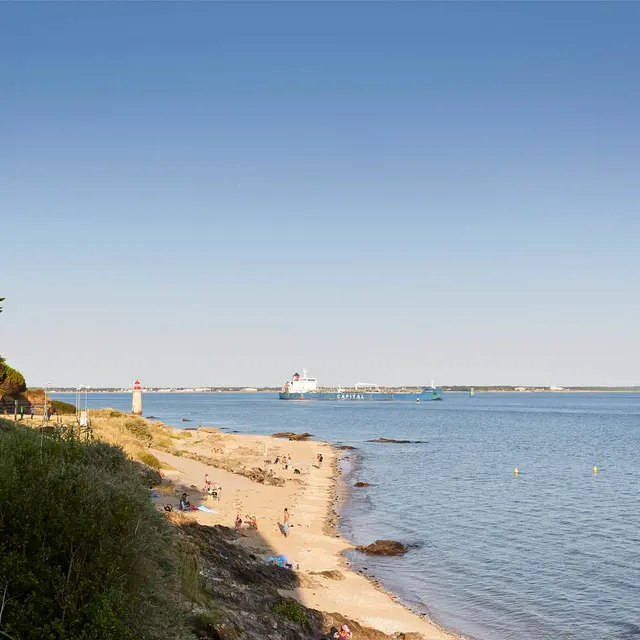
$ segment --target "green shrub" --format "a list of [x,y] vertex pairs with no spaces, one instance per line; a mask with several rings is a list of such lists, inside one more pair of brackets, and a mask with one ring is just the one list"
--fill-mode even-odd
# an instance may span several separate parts
[[57,400],[50,400],[50,406],[59,414],[76,414],[76,408],[73,404]]
[[168,523],[154,507],[134,463],[119,448],[100,442],[84,442],[43,435],[30,430],[14,428],[0,431],[0,591],[7,593],[1,622],[4,634],[15,639],[82,640],[187,638],[186,621],[175,595],[178,585],[174,535]]
[[210,597],[205,588],[204,584],[200,571],[200,564],[199,557],[193,553],[186,551],[181,551],[179,554],[178,574],[181,594],[190,602],[203,605],[209,602]]
[[283,617],[295,622],[302,623],[306,623],[308,620],[306,613],[299,603],[292,599],[287,599],[275,604],[272,608],[272,612]]
[[156,456],[147,451],[138,452],[136,456],[138,460],[149,467],[153,469],[158,470],[162,468],[162,464]]
[[148,424],[144,420],[136,418],[131,418],[124,423],[124,428],[135,437],[146,442],[152,441],[153,437]]

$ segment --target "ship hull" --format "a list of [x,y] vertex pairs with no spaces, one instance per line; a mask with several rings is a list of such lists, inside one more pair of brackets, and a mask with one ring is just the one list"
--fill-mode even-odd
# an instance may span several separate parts
[[427,389],[420,393],[380,392],[363,392],[351,391],[347,392],[329,391],[299,392],[292,392],[280,391],[279,398],[283,400],[317,400],[340,401],[421,401],[431,401],[442,400],[442,393],[441,389]]

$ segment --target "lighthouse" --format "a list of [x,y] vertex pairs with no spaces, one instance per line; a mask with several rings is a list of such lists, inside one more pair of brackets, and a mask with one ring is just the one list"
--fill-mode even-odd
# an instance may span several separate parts
[[142,415],[142,393],[140,383],[137,379],[134,384],[133,390],[132,401],[132,414],[138,415]]

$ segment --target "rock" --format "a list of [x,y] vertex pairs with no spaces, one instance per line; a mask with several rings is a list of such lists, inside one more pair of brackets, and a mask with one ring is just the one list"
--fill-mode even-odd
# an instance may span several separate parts
[[210,628],[213,640],[236,640],[237,636],[233,625],[225,622],[226,623],[217,624]]
[[285,486],[285,479],[275,476],[272,470],[266,470],[256,467],[255,467],[248,471],[241,473],[253,481],[260,484],[266,484],[276,486]]
[[336,570],[325,570],[327,571],[311,572],[310,571],[310,575],[316,575],[323,576],[329,579],[337,581],[341,581],[347,578],[340,571]]
[[367,440],[367,442],[374,443],[391,443],[410,444],[414,444],[425,443],[422,441],[402,440],[392,439],[382,437],[375,439],[371,440]]
[[182,418],[182,422],[190,422],[193,421],[187,418]]
[[357,546],[356,550],[369,554],[376,555],[383,555],[387,556],[402,555],[408,551],[408,547],[400,542],[389,540],[376,540],[375,542],[366,546]]
[[306,440],[314,435],[307,432],[301,434],[297,434],[293,432],[279,432],[272,434],[272,437],[279,438],[286,438],[292,441],[302,441]]
[[334,445],[334,448],[340,450],[354,450],[357,448],[356,447],[348,445]]
[[359,481],[354,484],[355,487],[367,487],[371,484],[364,482]]
[[155,416],[151,415],[149,416],[147,416],[146,419],[151,420],[159,420],[159,418]]
[[289,436],[289,440],[292,441],[301,441],[308,440],[313,434],[306,432],[305,433],[299,434],[293,434]]

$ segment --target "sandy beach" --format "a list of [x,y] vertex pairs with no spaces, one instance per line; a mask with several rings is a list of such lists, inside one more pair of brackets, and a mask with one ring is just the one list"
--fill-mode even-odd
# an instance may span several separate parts
[[[303,587],[282,594],[296,599],[306,606],[328,613],[336,612],[387,634],[417,632],[427,640],[450,640],[455,637],[406,608],[364,576],[350,569],[341,554],[353,546],[334,531],[332,513],[337,484],[337,458],[340,453],[328,444],[314,441],[291,441],[265,436],[230,435],[207,428],[183,432],[180,457],[154,448],[150,451],[168,468],[163,471],[166,492],[155,499],[160,509],[166,504],[177,506],[180,493],[186,491],[191,504],[209,506],[215,513],[193,511],[188,515],[203,525],[221,524],[233,528],[237,513],[245,521],[249,515],[257,516],[259,533],[247,529],[247,537],[239,536],[234,544],[241,545],[262,557],[284,555],[297,566]],[[259,483],[240,474],[256,467],[272,470],[274,477],[284,480],[283,487]],[[205,474],[222,487],[221,500],[210,501],[202,491]],[[289,510],[291,526],[287,538],[282,532],[284,508]],[[288,471],[282,464],[265,464],[265,459],[272,461],[290,455],[292,463]],[[333,579],[318,573],[338,571],[341,575]],[[323,459],[322,469],[317,466],[316,455],[322,453]]]

